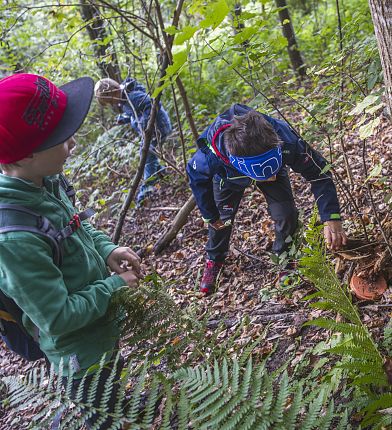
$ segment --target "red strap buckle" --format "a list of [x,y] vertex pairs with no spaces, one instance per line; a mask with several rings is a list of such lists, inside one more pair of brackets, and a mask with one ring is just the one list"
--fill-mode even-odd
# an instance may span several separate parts
[[71,227],[74,232],[77,229],[81,226],[81,222],[80,218],[78,214],[75,214],[69,222],[69,224]]

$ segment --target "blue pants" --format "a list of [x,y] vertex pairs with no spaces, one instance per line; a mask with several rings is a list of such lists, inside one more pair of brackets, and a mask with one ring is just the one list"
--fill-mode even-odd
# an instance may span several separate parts
[[[154,183],[154,179],[149,181],[147,180],[153,176],[164,168],[160,164],[157,156],[151,149],[154,151],[157,145],[157,140],[153,139],[150,144],[150,148],[147,155],[146,162],[144,170],[143,177],[144,182],[140,188],[137,198],[138,201],[142,200],[145,194],[151,187]],[[142,139],[140,149],[140,155],[143,145],[143,141]],[[163,143],[165,139],[160,141]]]
[[[296,229],[298,220],[298,213],[294,201],[290,181],[286,169],[284,168],[279,171],[275,182],[258,182],[257,187],[261,190],[265,197],[268,205],[268,212],[275,225],[275,240],[273,244],[272,251],[277,254],[282,253],[287,247],[285,240],[288,236],[293,235]],[[218,181],[214,179],[213,186],[214,196],[215,202],[220,214],[220,220],[225,221],[231,219],[233,225],[245,188],[239,187],[227,180],[222,184]],[[206,247],[206,251],[209,259],[218,262],[223,262],[227,255],[229,248],[232,225],[220,230],[216,230],[209,225],[209,237]]]

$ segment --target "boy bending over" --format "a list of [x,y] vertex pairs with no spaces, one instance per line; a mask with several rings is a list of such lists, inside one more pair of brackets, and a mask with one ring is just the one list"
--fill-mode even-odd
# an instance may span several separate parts
[[217,277],[228,253],[233,221],[238,210],[245,188],[254,183],[264,195],[268,205],[268,212],[275,224],[275,239],[272,249],[274,253],[281,254],[287,247],[286,238],[294,233],[297,226],[298,212],[295,205],[286,165],[310,182],[312,192],[317,202],[326,240],[332,249],[336,249],[345,244],[347,239],[342,227],[339,205],[335,187],[330,172],[321,173],[327,163],[325,159],[296,135],[285,121],[275,119],[260,113],[247,106],[235,103],[232,107],[217,117],[213,123],[200,135],[197,142],[199,149],[188,163],[187,170],[192,191],[203,218],[208,223],[209,235],[206,250],[208,258],[206,262],[200,288],[201,292],[209,295],[214,289]]
[[[105,78],[98,81],[95,85],[95,95],[99,104],[103,106],[110,106],[121,113],[117,117],[117,124],[129,124],[136,133],[141,137],[140,146],[140,152],[144,142],[144,133],[147,127],[152,105],[151,99],[142,85],[133,78],[128,78],[120,84],[112,79]],[[162,176],[165,169],[160,165],[155,149],[164,143],[172,130],[170,119],[166,111],[160,103],[155,123],[155,128],[148,152],[143,176],[144,182],[141,187],[135,202],[139,205],[154,192],[154,188],[153,184]]]

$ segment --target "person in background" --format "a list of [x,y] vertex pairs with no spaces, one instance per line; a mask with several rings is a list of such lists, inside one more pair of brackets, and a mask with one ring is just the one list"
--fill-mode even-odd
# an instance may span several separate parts
[[[109,78],[105,78],[98,81],[95,86],[95,95],[99,104],[103,106],[109,105],[121,113],[117,117],[117,124],[129,124],[136,133],[141,137],[140,152],[144,142],[144,133],[147,127],[152,105],[151,98],[146,92],[145,88],[133,78],[127,78],[120,84],[114,80]],[[146,161],[143,177],[144,181],[136,198],[136,204],[141,205],[145,199],[149,197],[154,191],[154,183],[162,176],[165,169],[160,164],[155,149],[163,144],[172,131],[172,127],[170,119],[166,111],[160,103],[156,118],[154,131]]]
[[286,122],[260,113],[245,105],[235,104],[219,116],[203,132],[197,140],[198,150],[187,165],[187,171],[192,191],[204,221],[208,223],[209,236],[206,247],[207,259],[200,287],[201,292],[207,295],[213,292],[219,272],[222,268],[228,252],[233,223],[246,187],[253,184],[265,195],[269,214],[275,224],[275,240],[271,250],[278,255],[287,249],[288,244],[286,239],[293,235],[297,227],[298,213],[294,200],[286,166],[299,173],[311,184],[311,189],[317,203],[320,216],[323,223],[326,241],[332,249],[337,249],[346,243],[347,238],[343,229],[336,190],[330,172],[324,172],[327,162],[319,153],[314,150],[295,133]]

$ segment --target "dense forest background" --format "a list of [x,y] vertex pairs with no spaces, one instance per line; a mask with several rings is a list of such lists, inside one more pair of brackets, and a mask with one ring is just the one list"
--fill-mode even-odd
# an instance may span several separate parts
[[[77,136],[79,149],[65,170],[77,188],[80,205],[96,208],[95,225],[141,254],[147,279],[140,292],[123,299],[131,318],[124,331],[123,352],[130,363],[126,390],[135,406],[131,415],[118,417],[118,424],[132,428],[279,429],[392,428],[392,401],[391,380],[392,328],[389,321],[392,304],[390,287],[376,304],[351,298],[348,285],[353,274],[392,279],[391,107],[392,103],[391,5],[379,0],[361,0],[147,1],[3,1],[0,10],[0,78],[20,71],[45,75],[59,85],[80,76],[109,77],[119,81],[132,76],[145,85],[157,105],[160,101],[169,112],[175,130],[158,153],[169,170],[146,205],[135,208],[134,196],[141,179],[139,139],[128,126],[116,126],[114,112],[93,102],[87,121]],[[237,101],[279,118],[285,118],[310,144],[325,154],[335,178],[342,205],[345,227],[356,248],[334,253],[326,252],[307,184],[296,175],[291,176],[303,226],[287,252],[278,262],[268,252],[274,236],[262,195],[251,189],[247,190],[238,215],[229,260],[217,293],[208,299],[198,294],[207,230],[192,202],[184,167],[196,149],[195,138],[216,115]],[[1,349],[2,398],[6,400],[0,416],[1,428],[45,428],[62,400],[77,418],[83,412],[56,388],[55,377],[18,378],[41,365],[21,362]],[[277,272],[289,259],[300,266],[286,285],[276,286]],[[65,423],[65,428],[81,428],[74,422]]]

